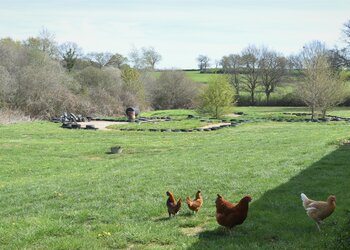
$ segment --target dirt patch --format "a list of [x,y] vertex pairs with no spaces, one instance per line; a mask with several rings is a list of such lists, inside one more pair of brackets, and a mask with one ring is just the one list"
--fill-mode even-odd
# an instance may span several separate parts
[[207,128],[220,127],[222,125],[231,125],[231,123],[217,123],[213,124],[210,124],[202,127],[200,128],[206,129]]
[[[129,123],[127,122],[122,122],[104,121],[91,121],[89,122],[79,122],[77,123],[81,125],[81,128],[85,128],[87,124],[88,125],[93,125],[100,130],[112,130],[107,128],[107,127],[111,125],[124,125]],[[200,128],[206,129],[208,128],[219,127],[222,125],[229,125],[232,123],[216,123],[214,124],[209,124],[205,126],[204,126]]]
[[85,160],[97,161],[103,159],[101,157],[93,156],[86,156],[84,157],[81,158]]
[[227,117],[231,117],[236,118],[234,117],[239,117],[242,115],[235,114],[231,113],[233,114],[227,114],[223,116]]
[[186,235],[187,236],[195,236],[200,234],[200,233],[204,231],[204,228],[199,226],[195,227],[187,228],[183,228],[181,229],[182,233]]
[[124,125],[129,123],[127,122],[122,122],[104,121],[91,121],[89,122],[79,122],[77,123],[81,125],[81,128],[85,128],[87,124],[88,125],[93,125],[100,130],[111,130],[107,128],[107,127],[111,125]]

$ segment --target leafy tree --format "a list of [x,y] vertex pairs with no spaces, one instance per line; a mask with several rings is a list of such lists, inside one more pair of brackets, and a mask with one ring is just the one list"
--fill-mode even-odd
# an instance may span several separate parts
[[200,96],[200,105],[199,107],[201,111],[207,112],[217,118],[224,114],[226,112],[227,108],[231,106],[234,101],[234,93],[233,89],[229,83],[228,78],[222,75],[218,75],[209,80],[208,86]]
[[144,86],[140,79],[140,74],[137,70],[132,68],[128,66],[124,66],[121,72],[121,77],[123,81],[122,87],[123,91],[121,99],[123,102],[125,107],[126,106],[137,106],[142,109],[145,105],[145,91]]
[[110,59],[107,64],[107,66],[111,66],[121,69],[123,65],[125,65],[128,61],[128,59],[122,55],[118,53],[117,53],[113,55]]

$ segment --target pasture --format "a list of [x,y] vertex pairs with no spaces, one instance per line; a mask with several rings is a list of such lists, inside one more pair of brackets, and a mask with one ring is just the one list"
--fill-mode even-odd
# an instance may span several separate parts
[[[0,249],[274,249],[333,249],[342,245],[345,225],[349,220],[350,195],[349,170],[350,148],[346,140],[350,138],[350,122],[332,122],[322,123],[258,121],[210,132],[174,133],[126,131],[112,130],[106,131],[67,130],[52,122],[36,122],[11,125],[0,125],[0,194]],[[217,192],[230,201],[237,202],[243,195],[250,194],[253,198],[246,222],[227,233],[215,221],[215,200]],[[314,222],[307,217],[301,204],[300,195],[301,191],[315,199],[326,199],[329,194],[337,195],[337,210],[322,226],[322,231],[318,232]],[[193,215],[184,203],[177,217],[169,219],[165,205],[167,189],[177,197],[193,196],[198,189],[203,193],[204,205],[197,215]],[[246,117],[280,117],[285,112],[304,112],[304,108],[257,108],[241,107],[234,110],[246,112]],[[161,111],[161,114],[173,116],[196,114],[192,111]],[[111,146],[123,146],[122,154],[108,154]],[[337,109],[334,114],[350,117],[350,110]],[[154,112],[147,115],[161,115]]]

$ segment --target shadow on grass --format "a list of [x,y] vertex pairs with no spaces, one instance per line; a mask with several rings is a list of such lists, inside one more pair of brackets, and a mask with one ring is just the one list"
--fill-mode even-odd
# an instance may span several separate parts
[[[265,193],[257,200],[252,202],[246,222],[242,225],[235,228],[229,234],[218,228],[201,232],[198,241],[191,246],[190,249],[268,249],[276,248],[281,249],[321,249],[334,248],[340,234],[347,220],[347,212],[350,208],[350,146],[340,146],[338,149],[327,155],[293,177],[287,182]],[[301,203],[300,196],[301,191],[311,198],[317,200],[324,200],[331,194],[335,194],[337,198],[337,208],[334,214],[325,220],[325,223],[321,226],[322,232],[318,232],[315,223],[307,216]]]
[[189,212],[182,213],[177,216],[186,217],[194,217],[197,215],[192,212],[188,211]]
[[163,217],[154,219],[153,221],[156,222],[168,221],[172,219],[173,218],[166,216],[168,217]]
[[152,221],[157,222],[167,221],[172,219],[176,219],[176,217],[189,217],[196,216],[192,213],[188,212],[184,213],[180,213],[174,216],[169,217],[169,216],[158,218],[157,218]]

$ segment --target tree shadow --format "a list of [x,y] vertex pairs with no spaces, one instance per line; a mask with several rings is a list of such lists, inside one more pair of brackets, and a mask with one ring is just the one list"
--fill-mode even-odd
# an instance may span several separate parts
[[[350,208],[350,145],[344,145],[327,155],[293,177],[287,182],[273,189],[266,192],[257,200],[252,202],[249,211],[248,217],[244,224],[238,226],[230,233],[226,233],[218,227],[211,230],[203,231],[198,235],[198,241],[192,245],[189,249],[255,249],[265,248],[272,249],[290,249],[294,248],[311,249],[318,249],[331,248],[332,244],[337,236],[342,225],[345,225],[347,218],[347,212]],[[322,231],[318,232],[315,224],[306,214],[301,202],[300,195],[301,191],[309,197],[316,200],[326,200],[329,194],[334,194],[337,198],[337,208],[333,215],[325,220],[325,222],[321,227]]]

